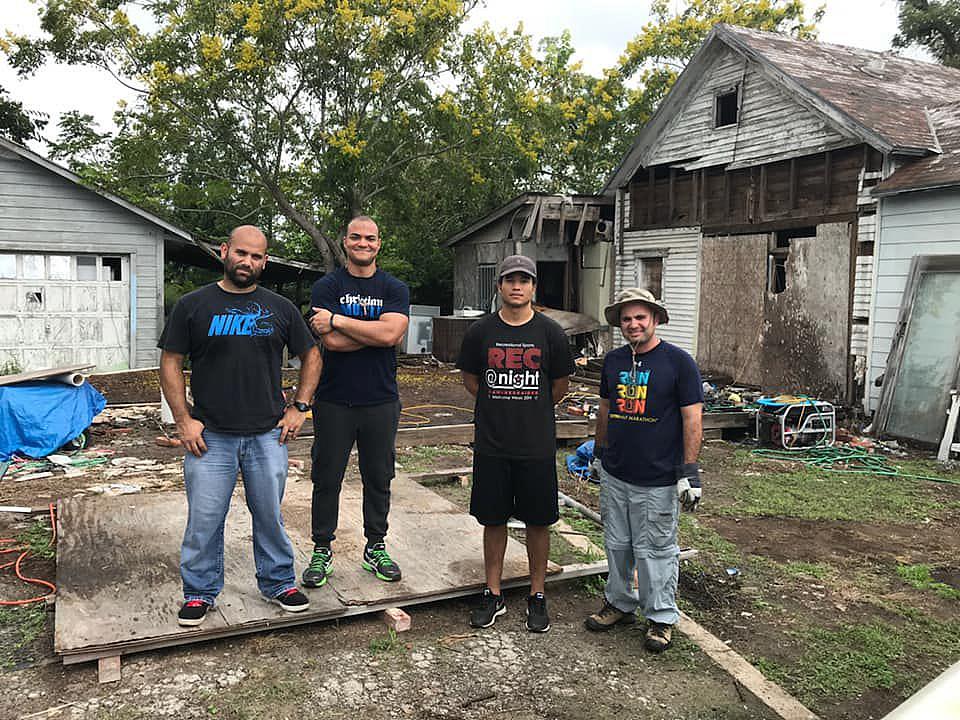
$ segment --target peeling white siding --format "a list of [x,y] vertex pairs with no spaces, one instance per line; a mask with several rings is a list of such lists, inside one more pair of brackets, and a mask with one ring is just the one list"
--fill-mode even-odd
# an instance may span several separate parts
[[[695,356],[698,331],[699,297],[699,265],[701,232],[699,227],[633,231],[625,230],[622,253],[618,247],[615,291],[636,285],[636,254],[647,254],[651,251],[663,250],[662,299],[669,312],[670,322],[657,329],[657,335],[663,339],[673,343]],[[623,192],[619,210],[624,216],[626,227],[629,222],[629,193]],[[615,345],[623,344],[624,340],[617,329],[614,333]]]
[[[692,95],[662,137],[656,150],[647,162],[648,166],[675,162],[686,169],[703,168],[730,163],[754,165],[775,158],[805,155],[825,148],[836,147],[854,142],[829,126],[822,118],[783,92],[758,72],[755,66],[733,50],[728,50],[704,73],[705,79]],[[719,128],[714,128],[714,104],[717,93],[742,84],[740,117],[737,124]]]

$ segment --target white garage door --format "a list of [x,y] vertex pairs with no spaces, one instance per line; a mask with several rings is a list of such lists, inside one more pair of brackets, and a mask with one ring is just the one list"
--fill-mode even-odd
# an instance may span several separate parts
[[130,353],[130,277],[128,256],[7,253],[0,253],[0,373],[31,370],[85,363],[95,364],[100,371],[129,367]]

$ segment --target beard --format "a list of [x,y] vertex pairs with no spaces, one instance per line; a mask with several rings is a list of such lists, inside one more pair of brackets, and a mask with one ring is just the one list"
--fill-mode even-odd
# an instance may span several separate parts
[[263,269],[257,270],[251,267],[248,275],[244,276],[238,274],[237,270],[238,264],[226,262],[225,265],[225,274],[236,287],[243,288],[249,287],[257,283]]

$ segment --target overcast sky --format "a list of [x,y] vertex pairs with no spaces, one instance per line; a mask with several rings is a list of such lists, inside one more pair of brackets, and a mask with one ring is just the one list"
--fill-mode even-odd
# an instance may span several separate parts
[[[469,23],[471,27],[485,21],[496,27],[512,29],[521,21],[525,30],[535,38],[558,34],[567,29],[571,31],[574,48],[586,71],[596,73],[614,63],[626,45],[648,19],[649,2],[638,0],[592,0],[588,10],[582,0],[487,0],[474,13]],[[111,77],[91,69],[48,65],[30,80],[19,80],[0,54],[0,85],[29,108],[49,113],[52,119],[47,133],[52,136],[59,113],[73,109],[92,114],[104,129],[112,127],[111,119],[118,99],[128,97]],[[896,0],[826,0],[826,13],[820,27],[819,37],[822,41],[876,50],[887,50],[896,31],[897,9]],[[0,0],[0,32],[7,30],[37,34],[39,29],[35,6],[28,0]],[[807,6],[816,7],[819,1],[807,1]]]

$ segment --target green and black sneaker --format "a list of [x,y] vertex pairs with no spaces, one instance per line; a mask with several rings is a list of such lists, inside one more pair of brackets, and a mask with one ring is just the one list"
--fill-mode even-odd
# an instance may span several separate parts
[[400,581],[401,577],[401,571],[398,565],[394,562],[386,551],[384,543],[380,542],[365,547],[363,558],[362,567],[366,570],[375,574],[378,579],[388,582]]
[[332,557],[332,551],[330,547],[324,546],[315,546],[309,565],[302,574],[302,581],[304,586],[311,588],[315,588],[323,586],[327,581],[328,576],[332,574],[333,570]]

